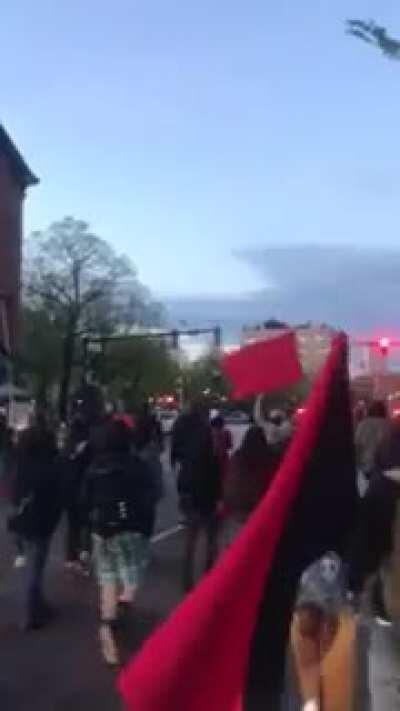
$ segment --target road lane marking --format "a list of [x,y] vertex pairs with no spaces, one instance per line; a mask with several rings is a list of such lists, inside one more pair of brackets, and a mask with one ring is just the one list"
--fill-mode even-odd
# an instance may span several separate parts
[[168,538],[176,534],[185,528],[184,527],[183,525],[178,525],[160,532],[152,537],[151,540],[152,543],[157,543],[167,539]]

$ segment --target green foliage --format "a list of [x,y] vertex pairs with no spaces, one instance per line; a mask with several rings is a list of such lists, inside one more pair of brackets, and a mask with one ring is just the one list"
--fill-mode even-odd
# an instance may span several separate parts
[[115,399],[122,399],[128,410],[134,410],[144,401],[151,397],[176,391],[180,370],[178,364],[169,352],[165,344],[158,341],[137,338],[127,341],[108,342],[105,346],[105,351],[99,355],[94,364],[94,372],[101,383],[106,386],[110,396]]
[[24,306],[22,310],[21,329],[21,342],[17,365],[19,371],[23,372],[29,379],[34,397],[40,402],[47,402],[52,388],[59,380],[62,366],[62,334],[58,325],[49,315],[46,310],[40,308],[35,309]]
[[215,354],[211,353],[203,357],[188,365],[182,369],[182,387],[185,400],[192,401],[201,398],[206,398],[212,400],[227,396],[229,391],[228,385],[221,370],[219,359]]
[[372,21],[367,22],[359,20],[348,20],[346,24],[347,28],[347,33],[363,41],[376,47],[387,57],[393,59],[400,59],[400,41],[394,38],[389,36],[386,29],[378,25]]

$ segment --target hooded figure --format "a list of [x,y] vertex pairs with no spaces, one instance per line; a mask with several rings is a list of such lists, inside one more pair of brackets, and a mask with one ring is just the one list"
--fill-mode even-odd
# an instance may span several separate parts
[[377,451],[376,460],[380,473],[373,478],[363,501],[350,564],[350,587],[356,599],[363,591],[366,605],[366,610],[371,622],[371,642],[369,652],[369,674],[372,703],[372,711],[399,708],[400,704],[400,421],[396,420],[392,425],[389,433]]

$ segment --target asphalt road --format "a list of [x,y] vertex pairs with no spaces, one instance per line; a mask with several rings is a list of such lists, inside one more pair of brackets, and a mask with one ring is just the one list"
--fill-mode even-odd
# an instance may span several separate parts
[[[30,708],[46,711],[114,711],[121,708],[114,686],[115,676],[102,663],[97,644],[97,595],[94,581],[64,571],[61,550],[61,533],[58,533],[52,548],[47,578],[48,597],[58,610],[58,614],[52,625],[38,632],[24,634],[19,628],[21,604],[20,600],[21,572],[12,569],[12,551],[2,535],[2,546],[0,577],[0,711],[26,711]],[[141,646],[143,641],[177,604],[181,596],[178,583],[182,541],[179,534],[154,544],[153,559],[130,620],[127,635],[123,642],[126,659]]]
[[[0,504],[0,711],[26,711],[30,708],[46,711],[118,711],[121,706],[115,687],[115,675],[102,662],[97,641],[97,592],[94,580],[66,572],[63,566],[63,531],[58,531],[52,546],[46,578],[47,596],[59,613],[51,626],[35,633],[25,633],[20,630],[22,604],[21,593],[23,572],[13,569],[14,551],[5,528],[6,507]],[[180,575],[183,541],[182,531],[178,529],[178,513],[175,478],[168,466],[168,453],[164,456],[165,472],[164,477],[166,494],[160,505],[152,560],[132,613],[123,645],[126,660],[139,648],[148,635],[173,609],[181,599]],[[240,442],[243,428],[233,428],[235,443]]]
[[[63,566],[63,532],[61,527],[53,541],[46,578],[46,589],[49,600],[59,611],[52,625],[38,632],[24,633],[20,630],[22,604],[21,595],[23,571],[13,569],[14,551],[5,528],[6,508],[0,501],[0,711],[26,711],[30,708],[46,711],[115,711],[121,707],[115,688],[115,676],[102,662],[97,641],[97,592],[94,580],[66,572]],[[134,653],[157,625],[165,619],[182,598],[180,582],[180,568],[183,546],[183,534],[178,525],[178,511],[175,478],[168,466],[168,451],[164,457],[165,496],[160,505],[152,551],[152,559],[131,615],[123,645],[126,661]]]
[[[53,624],[38,632],[25,633],[20,630],[22,600],[21,593],[23,571],[13,570],[14,551],[5,528],[6,509],[4,503],[0,509],[0,711],[26,711],[30,708],[47,711],[115,711],[122,708],[114,688],[115,676],[102,662],[97,641],[97,592],[94,580],[66,572],[63,566],[63,530],[58,531],[52,546],[46,579],[47,596],[59,611]],[[129,622],[123,646],[126,660],[137,649],[156,626],[165,618],[181,599],[179,576],[182,553],[182,531],[176,531],[178,520],[177,500],[173,473],[166,467],[165,478],[166,495],[160,506],[152,559]]]

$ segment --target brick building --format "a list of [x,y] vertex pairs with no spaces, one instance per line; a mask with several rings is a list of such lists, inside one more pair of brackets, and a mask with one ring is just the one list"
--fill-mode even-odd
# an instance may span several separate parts
[[37,183],[38,179],[31,171],[4,128],[0,125],[0,347],[4,350],[14,352],[17,345],[21,279],[23,204],[26,188]]
[[324,363],[331,347],[332,339],[335,334],[335,330],[328,326],[323,324],[316,324],[308,323],[296,326],[291,326],[271,318],[269,321],[254,327],[245,327],[242,331],[241,343],[246,344],[277,337],[286,333],[290,330],[294,331],[297,341],[297,345],[299,356],[305,376],[312,377],[317,374]]

